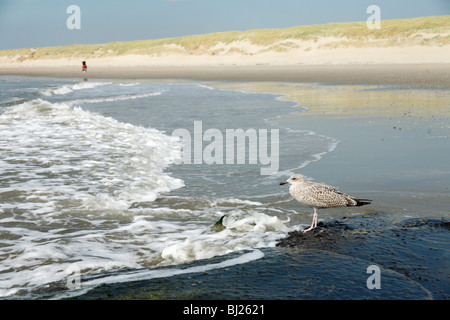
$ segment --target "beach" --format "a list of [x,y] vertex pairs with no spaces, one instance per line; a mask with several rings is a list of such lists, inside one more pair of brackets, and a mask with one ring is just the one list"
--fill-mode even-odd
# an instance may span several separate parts
[[[334,137],[340,141],[336,149],[302,168],[300,172],[350,192],[374,199],[373,204],[357,211],[350,209],[319,210],[319,228],[306,234],[296,230],[278,242],[275,248],[262,249],[264,258],[247,263],[204,272],[189,272],[205,264],[221,264],[222,257],[190,263],[181,267],[187,274],[166,278],[102,285],[77,299],[128,299],[225,300],[229,299],[280,300],[313,299],[426,300],[430,299],[445,300],[449,298],[448,258],[449,198],[450,180],[446,162],[449,134],[448,91],[440,89],[413,89],[403,84],[358,85],[282,82],[238,82],[208,81],[206,85],[226,90],[241,90],[249,92],[272,92],[286,95],[283,100],[303,101],[309,111],[290,115],[289,121],[300,122],[303,129]],[[381,289],[368,289],[369,266],[379,267],[382,281]],[[283,210],[302,211],[310,219],[312,213],[292,200],[282,205]],[[319,94],[323,97],[319,100],[313,100]],[[348,101],[355,101],[355,105],[348,105]],[[281,199],[290,199],[288,194]],[[268,202],[278,202],[272,198]]]
[[[127,44],[115,43],[83,47],[26,49],[0,55],[0,167],[0,244],[0,298],[20,299],[277,300],[365,299],[374,300],[448,300],[450,296],[449,264],[450,174],[448,163],[450,144],[450,61],[448,57],[448,30],[439,32],[427,30],[392,39],[389,34],[366,42],[331,34],[325,37],[279,38],[263,44],[258,31],[234,34],[218,34],[215,43],[202,36],[146,42],[140,54],[107,55]],[[305,234],[301,231],[311,223],[312,209],[293,201],[287,188],[278,184],[294,173],[302,173],[308,179],[338,187],[342,192],[372,200],[371,206],[319,210],[319,227]],[[248,144],[245,139],[228,149],[227,131],[248,133]],[[89,69],[84,74],[80,68],[84,58]],[[241,36],[257,39],[251,44]],[[65,49],[68,57],[57,55]],[[141,42],[131,42],[138,49]]]
[[0,68],[0,74],[7,74],[37,76],[68,77],[74,78],[79,77],[87,77],[97,79],[181,79],[204,80],[243,81],[279,81],[318,82],[352,84],[401,84],[419,88],[450,88],[449,64],[384,64],[380,65],[366,64],[344,64],[342,65],[298,65],[276,66],[165,66],[155,66],[97,67],[91,64],[86,74],[81,74],[81,67],[16,67]]
[[384,20],[382,29],[370,29],[365,22],[340,23],[306,26],[298,26],[282,29],[260,29],[211,33],[173,38],[121,42],[117,41],[101,44],[75,44],[67,46],[0,50],[0,74],[69,77],[80,77],[82,60],[87,62],[87,73],[81,76],[96,79],[177,79],[235,81],[277,81],[328,82],[348,84],[401,84],[425,88],[449,88],[449,81],[450,51],[448,23],[449,16],[437,16],[406,19]]
[[[253,178],[247,165],[226,167],[218,165],[169,166],[173,178],[183,178],[184,187],[166,177],[169,189],[149,198],[135,201],[127,211],[121,203],[128,198],[96,198],[88,202],[94,212],[106,210],[104,214],[111,215],[104,223],[118,218],[119,230],[131,230],[133,235],[128,241],[146,242],[145,230],[154,230],[147,214],[162,218],[161,212],[188,223],[192,214],[202,225],[199,236],[192,233],[186,240],[176,241],[166,253],[168,259],[176,264],[156,267],[144,262],[143,276],[133,276],[136,265],[127,263],[126,270],[104,269],[100,274],[83,276],[81,282],[82,292],[74,295],[79,299],[345,299],[448,299],[448,227],[450,199],[448,193],[450,182],[447,161],[449,132],[448,89],[424,84],[423,79],[415,83],[401,81],[371,84],[364,81],[347,83],[324,78],[324,82],[308,81],[258,81],[204,80],[187,78],[137,79],[128,73],[128,78],[91,79],[84,81],[66,78],[76,85],[54,86],[43,90],[44,97],[64,98],[68,95],[118,84],[124,88],[132,88],[139,85],[172,85],[191,88],[192,110],[199,107],[200,99],[213,93],[225,102],[228,98],[220,96],[231,94],[238,105],[250,97],[272,101],[277,105],[261,110],[262,102],[245,102],[246,107],[236,109],[243,122],[239,125],[231,116],[222,126],[247,128],[251,122],[244,116],[251,103],[256,113],[269,120],[272,126],[291,128],[281,137],[282,141],[279,177]],[[319,228],[305,235],[294,230],[310,224],[311,212],[291,199],[286,189],[277,185],[294,170],[349,193],[369,197],[374,203],[359,210],[345,209],[319,210]],[[144,95],[153,100],[166,88],[154,93],[136,92],[135,96],[123,94],[114,99],[78,98],[73,102],[90,111],[112,116],[120,121],[147,126],[149,122],[133,111],[123,114],[121,101],[134,101],[130,110],[142,110],[150,100],[135,104]],[[236,222],[250,224],[238,232],[229,225],[233,243],[240,237],[247,249],[226,254],[207,243],[217,236],[208,229],[223,214],[234,214]],[[211,122],[205,116],[217,99],[212,96],[202,102],[197,115],[185,115],[175,122],[162,109],[156,129],[168,132],[197,119],[217,128],[227,117]],[[64,276],[62,283],[33,289],[30,297],[45,298],[75,297],[65,287]],[[366,286],[367,268],[372,265],[381,267],[382,290],[371,290]],[[311,146],[313,140],[320,148],[302,156],[301,164],[289,156]],[[259,248],[247,242],[247,236],[255,237],[262,228],[266,244]],[[15,214],[8,204],[11,191],[7,191],[2,199],[6,201],[3,211],[11,219]],[[265,190],[266,196],[258,196],[258,190],[246,186],[249,180]],[[89,232],[90,226],[80,221],[71,227]],[[35,208],[37,217],[48,211],[54,216],[50,207]],[[38,77],[44,85],[63,78]],[[223,288],[223,283],[242,283],[242,285]],[[61,212],[66,216],[72,209],[72,203]],[[253,121],[251,127],[264,127],[263,123]],[[188,291],[180,289],[180,283],[193,289]],[[51,159],[43,164],[44,169],[56,160]],[[202,196],[195,195],[203,183]],[[275,283],[260,280],[274,277]],[[18,212],[30,210],[27,204]],[[211,215],[205,222],[201,217],[206,214]],[[300,144],[291,149],[296,138]],[[286,270],[285,274],[277,275],[278,270]],[[224,184],[218,181],[219,176],[226,180]],[[45,129],[46,138],[51,134]],[[107,259],[118,259],[108,255]]]

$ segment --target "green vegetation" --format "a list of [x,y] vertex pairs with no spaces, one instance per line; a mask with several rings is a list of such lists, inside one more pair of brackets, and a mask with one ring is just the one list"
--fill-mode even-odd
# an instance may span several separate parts
[[[314,43],[321,39],[327,38],[331,40],[319,45],[320,48],[380,46],[434,45],[439,46],[450,44],[450,16],[423,17],[410,19],[381,20],[381,30],[367,28],[366,22],[344,23],[334,23],[321,25],[299,26],[283,29],[261,29],[245,31],[235,31],[152,40],[145,40],[125,42],[112,42],[104,44],[78,45],[24,49],[9,49],[0,51],[0,57],[9,57],[22,61],[27,59],[90,58],[132,54],[157,56],[180,53],[189,54],[209,54],[244,53],[239,47],[240,41],[262,47],[258,53],[270,51],[283,52],[299,47],[299,41],[306,41]],[[233,45],[225,50],[223,45]],[[311,49],[308,44],[304,50]]]

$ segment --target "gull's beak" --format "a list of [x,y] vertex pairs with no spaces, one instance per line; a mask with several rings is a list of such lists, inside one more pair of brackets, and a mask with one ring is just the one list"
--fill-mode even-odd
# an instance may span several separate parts
[[284,181],[279,184],[282,185],[289,183],[286,181]]

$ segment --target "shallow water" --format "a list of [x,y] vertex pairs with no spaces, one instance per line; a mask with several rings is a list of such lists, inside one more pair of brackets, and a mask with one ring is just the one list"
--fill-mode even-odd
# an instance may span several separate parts
[[[331,220],[348,215],[359,215],[378,210],[392,212],[396,222],[412,216],[448,217],[448,172],[444,158],[448,152],[448,135],[444,127],[432,137],[419,126],[400,132],[389,127],[392,119],[371,123],[346,119],[326,122],[306,117],[309,110],[297,102],[283,101],[284,96],[267,93],[249,93],[237,89],[213,89],[230,84],[216,83],[207,86],[189,82],[114,81],[13,77],[0,77],[0,296],[10,298],[61,298],[80,294],[101,284],[160,278],[212,270],[259,260],[291,231],[298,230],[310,223],[311,211],[292,201],[286,189],[278,183],[298,171],[358,196],[370,195],[375,202],[372,206],[354,209],[336,209],[320,212],[319,220]],[[258,143],[253,150],[250,141],[227,150],[227,130],[254,130]],[[171,135],[176,129],[191,135],[191,164],[183,163],[183,141]],[[419,140],[426,142],[427,153],[435,155],[431,168],[413,145]],[[244,163],[238,164],[238,150],[245,150]],[[408,158],[415,173],[412,177],[404,163]],[[269,175],[260,174],[270,165],[276,170]],[[279,132],[279,144],[271,144],[275,140],[271,130]],[[223,228],[214,224],[223,217]],[[436,173],[430,178],[425,178],[429,171]],[[236,151],[227,159],[229,150]]]
[[101,286],[78,299],[104,299],[110,297],[121,299],[146,299],[221,300],[280,300],[371,299],[431,299],[429,291],[416,282],[412,281],[400,273],[387,269],[382,269],[382,290],[371,290],[367,288],[367,269],[371,262],[357,258],[327,251],[319,250],[304,250],[280,248],[266,248],[261,251],[265,258],[251,261],[246,264],[238,264],[217,269],[190,273],[188,267],[185,274],[181,273],[172,277],[146,280],[127,284],[121,283]]
[[[297,228],[300,224],[277,204],[287,202],[286,191],[278,188],[279,180],[287,173],[316,160],[334,149],[337,143],[335,139],[296,127],[284,128],[279,125],[279,119],[292,113],[302,113],[305,109],[295,103],[280,101],[276,95],[219,90],[196,84],[169,83],[61,80],[44,78],[1,77],[0,128],[1,142],[0,229],[0,296],[40,297],[32,293],[65,281],[74,272],[81,276],[90,276],[116,270],[145,268],[183,263],[243,250],[271,247],[290,230]],[[203,137],[204,132],[225,133],[227,129],[254,129],[260,141],[257,147],[267,147],[269,157],[272,146],[269,133],[265,146],[261,144],[260,130],[271,133],[273,128],[279,130],[280,156],[276,169],[274,175],[261,175],[261,168],[268,167],[268,161],[262,162],[261,153],[253,154],[249,144],[236,147],[236,156],[229,159],[223,154],[224,164],[206,164],[206,155],[199,164],[188,164],[181,162],[183,142],[170,134],[177,129],[184,129],[194,137],[196,130],[201,132],[200,149],[207,148],[209,140]],[[224,215],[225,229],[219,230],[211,227]],[[238,148],[245,149],[244,163],[238,164]],[[296,145],[296,152],[286,152],[283,146]],[[257,158],[252,163],[249,156]]]
[[[76,299],[145,299],[220,300],[249,299],[266,300],[275,300],[372,299],[397,300],[414,299],[448,299],[450,293],[449,284],[448,225],[445,221],[425,218],[409,219],[393,225],[388,213],[375,212],[362,216],[355,216],[319,224],[319,229],[306,233],[299,231],[291,232],[288,237],[280,241],[276,248],[261,248],[259,254],[263,257],[242,263],[232,263],[227,265],[223,257],[215,257],[208,260],[201,260],[178,266],[176,270],[165,270],[173,272],[171,277],[150,278],[138,281],[118,281],[108,284],[104,284]],[[234,253],[226,257],[238,259],[259,253],[254,252]],[[116,277],[132,279],[132,274],[117,273]],[[221,265],[221,268],[206,268],[214,265]],[[222,305],[216,300],[213,305]]]

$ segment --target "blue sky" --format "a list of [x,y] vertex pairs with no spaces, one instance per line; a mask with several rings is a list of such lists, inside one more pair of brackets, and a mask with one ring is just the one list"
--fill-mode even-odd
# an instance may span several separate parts
[[[341,22],[366,21],[369,15],[365,12],[368,6],[374,4],[381,8],[381,19],[407,18],[450,14],[450,0],[274,0],[61,0],[0,0],[0,49],[15,48],[55,46],[71,44],[86,44],[163,38],[205,33],[263,28],[284,28],[292,26]],[[73,3],[81,8],[81,30],[71,30],[66,27],[66,22],[70,15],[65,11]]]

